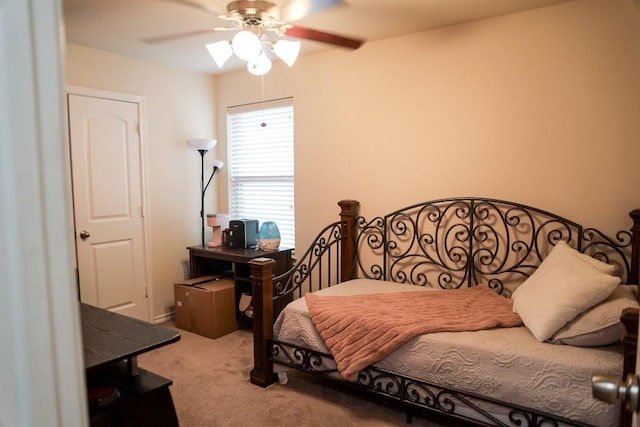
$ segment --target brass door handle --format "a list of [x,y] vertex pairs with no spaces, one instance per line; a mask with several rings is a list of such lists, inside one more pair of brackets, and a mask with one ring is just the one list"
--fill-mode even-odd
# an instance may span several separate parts
[[84,230],[82,231],[81,231],[79,235],[80,237],[83,241],[90,237],[90,233],[88,231]]

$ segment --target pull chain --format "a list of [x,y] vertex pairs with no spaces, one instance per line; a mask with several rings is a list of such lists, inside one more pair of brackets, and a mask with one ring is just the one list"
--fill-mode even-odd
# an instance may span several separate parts
[[264,120],[264,104],[265,100],[264,89],[264,75],[265,74],[261,75],[261,101],[262,109],[261,107],[263,118],[263,122],[259,125],[264,128],[265,127],[267,126],[266,122]]

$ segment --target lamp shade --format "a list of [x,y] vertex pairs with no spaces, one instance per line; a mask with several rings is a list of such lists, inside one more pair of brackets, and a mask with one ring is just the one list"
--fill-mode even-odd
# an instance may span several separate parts
[[190,147],[196,150],[202,150],[207,151],[215,147],[217,140],[213,139],[199,138],[189,139],[187,142]]
[[301,41],[292,41],[282,39],[273,44],[273,50],[276,55],[281,59],[290,67],[294,64],[299,54],[301,45]]
[[209,53],[212,57],[220,69],[228,59],[232,56],[233,52],[232,48],[228,41],[224,40],[219,42],[206,44],[206,47]]
[[250,60],[257,57],[260,53],[262,48],[260,38],[252,32],[244,30],[238,32],[233,38],[231,44],[234,53],[241,59],[246,60]]
[[271,70],[272,66],[271,60],[269,60],[263,52],[259,56],[249,61],[247,65],[247,69],[251,74],[259,76],[267,73]]
[[223,168],[224,166],[224,162],[218,159],[215,159],[212,164],[214,168],[219,170]]

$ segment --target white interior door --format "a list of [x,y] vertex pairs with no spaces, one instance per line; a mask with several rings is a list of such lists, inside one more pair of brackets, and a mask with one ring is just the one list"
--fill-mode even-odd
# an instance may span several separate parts
[[149,305],[147,279],[142,177],[140,121],[140,103],[87,95],[69,94],[68,99],[74,211],[80,295],[83,302],[143,320],[149,320]]

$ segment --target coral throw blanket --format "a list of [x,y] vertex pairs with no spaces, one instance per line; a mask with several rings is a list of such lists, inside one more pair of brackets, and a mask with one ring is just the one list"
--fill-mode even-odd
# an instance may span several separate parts
[[512,312],[512,304],[510,300],[497,294],[485,285],[457,290],[446,290],[343,296],[323,296],[310,293],[305,295],[312,321],[334,358],[341,376],[350,381],[356,380],[358,371],[384,358],[415,336],[427,333],[450,331],[473,331],[498,327],[513,327],[523,325],[520,317]]

